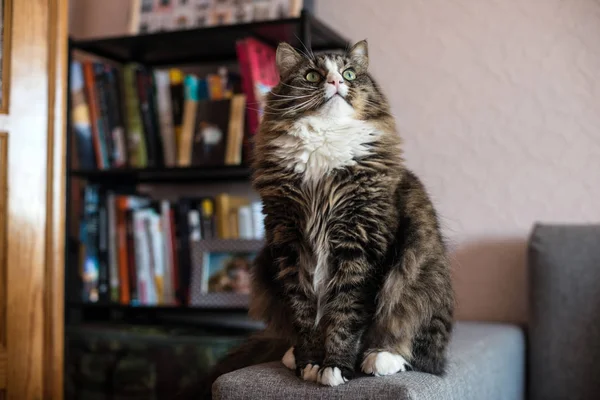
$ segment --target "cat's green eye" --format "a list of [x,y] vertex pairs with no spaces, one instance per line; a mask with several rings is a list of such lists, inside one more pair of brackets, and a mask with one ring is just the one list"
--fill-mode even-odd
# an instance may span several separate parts
[[346,80],[351,81],[355,79],[356,79],[356,74],[354,70],[350,68],[348,69],[346,69],[343,73],[343,78]]
[[321,76],[315,71],[309,71],[305,77],[307,81],[312,82],[318,82],[321,80]]

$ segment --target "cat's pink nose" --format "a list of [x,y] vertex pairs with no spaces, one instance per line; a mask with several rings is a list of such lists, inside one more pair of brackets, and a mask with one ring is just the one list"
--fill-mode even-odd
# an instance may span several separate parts
[[330,81],[328,81],[328,83],[335,86],[336,88],[340,86],[339,85],[343,83],[343,79],[342,81],[332,80]]

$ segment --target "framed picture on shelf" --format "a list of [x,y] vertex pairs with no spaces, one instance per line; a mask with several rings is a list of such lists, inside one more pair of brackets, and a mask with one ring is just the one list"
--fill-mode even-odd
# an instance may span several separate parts
[[227,240],[203,241],[191,242],[192,269],[189,301],[189,305],[193,307],[222,308],[245,308],[249,305],[250,285],[250,270],[255,257],[260,246],[259,241]]
[[227,293],[250,294],[250,272],[251,264],[256,254],[252,253],[209,252],[204,254],[203,272],[203,293]]

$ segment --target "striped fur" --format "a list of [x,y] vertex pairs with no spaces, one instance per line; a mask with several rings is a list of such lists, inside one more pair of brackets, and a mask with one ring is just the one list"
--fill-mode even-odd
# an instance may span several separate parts
[[[318,365],[317,381],[334,386],[352,378],[358,367],[377,376],[407,369],[407,365],[396,368],[399,360],[405,360],[413,369],[440,375],[445,372],[446,349],[452,329],[454,302],[448,257],[435,210],[421,181],[403,165],[401,143],[386,99],[368,71],[367,45],[363,40],[344,54],[300,54],[285,43],[278,46],[277,59],[282,81],[267,98],[267,108],[256,139],[253,184],[263,200],[265,217],[266,243],[254,265],[251,315],[267,322],[269,331],[290,340],[298,376]],[[339,82],[338,95],[332,95],[334,83],[350,67],[356,74],[356,79]],[[318,82],[308,82],[306,75],[314,70],[323,78]]]

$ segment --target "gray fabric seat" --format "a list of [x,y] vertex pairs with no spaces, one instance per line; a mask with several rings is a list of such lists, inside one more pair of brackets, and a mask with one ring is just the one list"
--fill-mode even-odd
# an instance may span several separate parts
[[441,400],[449,399],[464,400],[516,400],[525,398],[525,342],[523,332],[517,327],[509,325],[461,322],[456,325],[449,351],[449,367],[447,376],[443,378],[416,372],[406,372],[386,377],[374,377],[362,376],[336,388],[325,387],[299,380],[292,371],[288,370],[279,362],[264,364],[246,368],[221,376],[213,386],[213,399],[218,400],[276,399],[294,400],[299,399],[350,399]]

